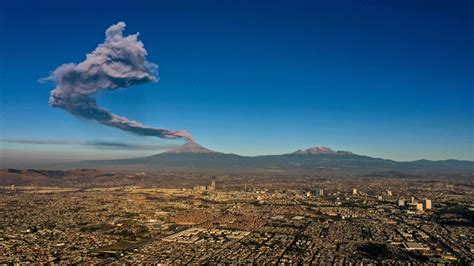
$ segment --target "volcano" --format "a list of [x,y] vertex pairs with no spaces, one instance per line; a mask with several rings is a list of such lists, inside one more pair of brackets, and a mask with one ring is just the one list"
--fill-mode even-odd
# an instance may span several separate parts
[[200,145],[194,141],[189,139],[186,143],[164,153],[173,154],[181,154],[185,153],[198,154],[215,154],[220,153],[209,149],[208,149]]
[[226,172],[274,172],[323,173],[341,174],[343,173],[352,174],[356,173],[365,174],[377,172],[384,172],[397,171],[407,173],[467,173],[472,174],[474,170],[474,162],[453,160],[437,161],[422,160],[409,162],[399,162],[391,160],[360,155],[347,151],[337,151],[321,146],[298,150],[294,152],[278,155],[243,156],[235,154],[221,153],[204,147],[192,140],[188,140],[187,142],[175,148],[165,152],[149,156],[129,159],[84,161],[75,163],[63,164],[55,168],[65,169],[78,168],[94,168],[148,170],[182,171],[203,172],[213,171]]

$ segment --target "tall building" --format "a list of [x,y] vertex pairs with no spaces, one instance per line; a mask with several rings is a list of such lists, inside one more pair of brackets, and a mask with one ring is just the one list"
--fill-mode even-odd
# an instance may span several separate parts
[[319,189],[318,192],[318,196],[324,196],[324,190],[323,189]]
[[424,208],[427,209],[431,209],[432,207],[432,203],[430,199],[425,199],[424,202]]
[[212,179],[210,187],[210,190],[215,191],[216,189],[216,183],[215,179]]
[[357,195],[358,192],[356,188],[353,188],[352,190],[352,194],[355,195]]
[[416,205],[418,202],[413,195],[411,198],[411,200],[410,204]]
[[405,206],[405,202],[404,198],[400,198],[399,200],[398,198],[398,206]]
[[392,191],[391,190],[387,190],[387,194],[388,196],[392,196]]

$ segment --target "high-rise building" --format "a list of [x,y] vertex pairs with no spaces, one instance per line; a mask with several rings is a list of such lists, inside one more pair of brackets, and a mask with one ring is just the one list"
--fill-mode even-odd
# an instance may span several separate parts
[[405,206],[405,202],[404,198],[400,198],[399,200],[398,198],[398,206]]
[[318,192],[318,196],[324,196],[324,190],[323,189],[319,189]]
[[358,192],[356,188],[353,188],[352,190],[352,194],[355,195],[357,195]]
[[391,190],[387,190],[387,194],[388,196],[392,196],[392,191]]
[[216,189],[216,183],[215,179],[212,179],[210,187],[210,190],[215,191]]
[[432,203],[430,199],[425,199],[424,202],[424,208],[427,209],[431,209],[432,207]]
[[413,195],[411,198],[410,204],[415,205],[418,203],[418,202]]

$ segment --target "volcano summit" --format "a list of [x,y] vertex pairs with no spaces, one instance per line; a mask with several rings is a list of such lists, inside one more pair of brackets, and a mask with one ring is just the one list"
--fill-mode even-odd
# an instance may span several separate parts
[[193,140],[189,140],[184,144],[182,145],[170,150],[165,152],[165,153],[174,154],[184,154],[188,153],[199,154],[212,154],[219,153],[212,150],[206,148],[200,145]]

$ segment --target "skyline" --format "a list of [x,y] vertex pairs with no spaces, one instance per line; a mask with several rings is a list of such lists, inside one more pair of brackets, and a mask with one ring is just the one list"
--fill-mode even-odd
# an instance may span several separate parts
[[[77,118],[62,110],[48,107],[49,92],[55,85],[50,83],[40,84],[37,80],[46,76],[63,63],[79,63],[103,40],[105,29],[121,20],[127,24],[125,35],[139,33],[148,53],[147,60],[159,65],[159,83],[138,85],[126,90],[104,92],[98,95],[98,102],[107,109],[154,127],[188,130],[200,144],[213,150],[244,155],[279,154],[313,146],[324,146],[370,156],[405,161],[420,159],[455,159],[474,160],[473,70],[474,66],[473,5],[470,1],[458,1],[453,4],[433,1],[428,7],[419,2],[357,4],[349,2],[337,2],[341,4],[298,2],[291,5],[283,2],[240,2],[236,4],[206,1],[199,4],[191,2],[176,3],[166,2],[133,4],[121,1],[112,6],[97,2],[92,9],[86,0],[70,10],[63,7],[67,4],[55,1],[40,4],[33,1],[20,1],[13,3],[1,3],[0,35],[10,38],[1,53],[1,95],[0,122],[2,126],[0,140],[55,140],[76,143],[85,143],[97,140],[138,145],[177,145],[182,142],[160,140],[134,135]],[[26,153],[37,159],[50,157],[87,159],[133,157],[157,153],[161,150],[115,148],[111,150],[89,145],[67,150],[63,144],[14,143],[2,141],[2,159]],[[106,7],[110,12],[100,13]]]

